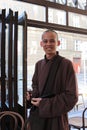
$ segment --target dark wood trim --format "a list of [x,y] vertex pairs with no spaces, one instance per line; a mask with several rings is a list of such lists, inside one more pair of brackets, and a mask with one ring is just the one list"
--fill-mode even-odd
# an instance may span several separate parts
[[11,10],[9,10],[9,16],[10,14],[9,19],[9,23],[8,32],[9,30],[8,35],[8,97],[9,105],[9,109],[12,110],[13,104],[13,90],[12,77],[12,61],[13,55],[12,57],[13,53],[13,49],[12,51],[13,45],[13,11]]
[[5,29],[5,15],[6,11],[4,10],[2,10],[2,18],[1,16],[2,24],[2,28],[1,33],[2,31],[1,36],[1,103],[2,111],[4,109],[6,97],[5,92],[6,92],[5,87],[5,40],[6,36]]
[[48,22],[48,5],[46,8],[46,25]]
[[87,10],[77,9],[79,8],[73,7],[69,7],[71,6],[64,5],[57,3],[52,2],[44,0],[21,0],[23,1],[18,0],[18,1],[23,2],[25,2],[39,5],[47,7],[47,6],[50,7],[51,7],[55,9],[59,9],[64,10],[70,12],[76,13],[80,14],[87,15]]
[[27,20],[27,26],[36,27],[41,28],[45,28],[50,29],[50,28],[60,31],[72,33],[75,33],[87,35],[87,29],[83,29],[79,28],[78,29],[74,27],[64,26],[56,24],[48,23],[47,25],[45,22],[41,22],[32,20]]
[[[69,25],[68,22],[68,13],[71,12],[81,14],[86,16],[87,15],[87,11],[85,10],[77,9],[77,8],[64,5],[48,1],[44,0],[43,1],[39,0],[35,1],[37,0],[23,0],[20,2],[25,2],[34,4],[39,5],[46,7],[46,22],[42,22],[34,20],[29,20],[28,18],[27,22],[27,26],[37,27],[42,28],[49,28],[56,29],[56,30],[68,32],[82,34],[87,34],[87,29],[77,28],[78,27],[67,26]],[[59,9],[67,11],[66,12],[66,26],[56,24],[50,23],[48,23],[48,8],[51,7],[55,9]],[[19,20],[22,21],[22,22],[18,23],[22,25],[23,25],[23,21],[24,20]]]
[[27,114],[26,103],[25,94],[27,90],[27,15],[25,12],[24,19],[23,32],[23,106],[25,106],[25,119],[27,119]]
[[15,12],[14,23],[14,48],[13,46],[14,52],[14,65],[13,63],[14,69],[14,107],[15,111],[17,111],[17,107],[18,97],[18,87],[17,82],[18,84],[17,77],[18,73],[17,75],[18,69],[18,61],[17,63],[18,59],[18,50],[17,52],[18,48],[18,12]]

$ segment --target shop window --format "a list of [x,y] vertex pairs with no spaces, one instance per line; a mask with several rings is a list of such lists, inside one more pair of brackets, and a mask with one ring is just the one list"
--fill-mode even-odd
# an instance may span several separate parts
[[49,8],[48,11],[48,21],[49,23],[53,23],[57,24],[66,25],[66,12],[62,10],[52,9],[54,8]]
[[79,9],[83,9],[84,11],[86,4],[86,0],[78,0],[78,7]]
[[66,50],[66,39],[62,38],[59,38],[60,44],[59,49],[64,50]]
[[65,5],[63,4],[66,4],[66,0],[56,0],[57,3]]
[[69,12],[69,26],[77,27],[80,28],[87,29],[87,19],[86,21],[87,17],[87,16],[75,13],[73,13]]
[[6,0],[5,2],[0,1],[0,7],[2,8],[6,8],[7,12],[9,11],[9,6],[11,10],[12,9],[14,11],[18,11],[18,14],[21,18],[21,14],[23,17],[23,14],[26,10],[27,18],[30,19],[40,21],[41,21],[45,22],[46,20],[46,15],[45,17],[46,12],[46,8],[43,6],[38,5],[25,2],[15,1],[13,1],[13,0],[9,2],[10,1]]
[[77,3],[77,0],[67,0],[68,4],[67,2],[68,6],[75,7],[76,7]]
[[81,49],[81,41],[79,40],[75,40],[75,51],[80,51]]
[[74,69],[76,73],[80,73],[81,63],[81,58],[73,57],[73,63]]

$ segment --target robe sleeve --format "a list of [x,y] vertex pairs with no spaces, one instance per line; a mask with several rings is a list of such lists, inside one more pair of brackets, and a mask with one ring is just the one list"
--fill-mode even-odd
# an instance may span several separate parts
[[61,94],[58,94],[54,97],[50,98],[42,99],[39,106],[39,113],[41,117],[48,117],[46,118],[61,116],[61,115],[66,113],[70,111],[74,106],[76,103],[78,99],[78,89],[76,77],[73,67],[72,63],[70,61],[66,61],[62,64],[64,64],[62,68],[62,71],[63,75],[62,79],[64,79],[64,81],[61,80],[65,86],[64,87],[60,93]]
[[32,80],[32,87],[33,91],[32,92],[32,97],[38,97],[39,94],[38,89],[38,67],[37,62],[35,66],[35,70]]

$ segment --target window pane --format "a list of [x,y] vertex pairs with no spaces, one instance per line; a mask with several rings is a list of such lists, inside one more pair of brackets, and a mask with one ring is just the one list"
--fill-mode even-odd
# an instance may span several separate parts
[[66,4],[66,0],[56,0],[56,3],[63,4],[63,5]]
[[80,28],[87,29],[87,16],[79,14],[69,12],[69,26],[77,27]]
[[18,72],[17,70],[18,76],[18,103],[22,105],[23,105],[23,27],[22,26],[18,26]]
[[85,10],[86,8],[86,0],[67,0],[67,5],[72,7],[76,7],[80,9]]
[[44,6],[41,6],[37,5],[24,2],[16,1],[11,1],[9,2],[8,0],[4,2],[1,2],[0,0],[0,8],[6,8],[7,12],[9,11],[9,6],[11,10],[12,9],[14,11],[18,11],[18,15],[20,16],[24,14],[23,13],[26,11],[28,18],[29,19],[41,21],[45,21],[44,22],[46,21],[46,17],[45,16],[46,12],[44,11],[46,11]]
[[48,11],[48,21],[49,23],[53,23],[57,24],[66,25],[66,12],[62,10],[52,9],[54,8],[49,8]]
[[27,8],[25,8],[28,15],[28,19],[31,19],[40,21],[44,21],[45,23],[46,19],[45,13],[46,14],[45,10],[46,12],[45,7],[37,5],[31,4],[27,4]]
[[66,0],[46,0],[48,1],[57,3],[65,5],[63,4],[66,4]]
[[43,50],[40,45],[41,36],[43,29],[39,29],[30,27],[28,27],[28,35],[27,39],[28,37],[27,43],[28,41],[27,46],[27,63],[28,67],[27,65],[27,71],[28,75],[27,76],[28,80],[27,81],[28,85],[27,88],[30,89],[31,89],[31,83],[32,77],[34,70],[35,64],[37,61],[38,60],[42,58],[44,54]]
[[64,50],[66,50],[66,39],[61,37],[60,36],[59,40],[61,44],[60,43],[59,49]]
[[55,0],[54,0],[48,0],[46,1],[55,2]]
[[[84,90],[87,89],[87,59],[87,36],[85,35],[76,34],[63,32],[59,31],[57,31],[60,42],[60,47],[58,47],[59,54],[71,60],[73,63],[77,78],[78,82],[79,91],[83,92],[87,92]],[[41,37],[41,35],[44,30],[42,29],[37,28],[33,28],[29,27],[28,30],[28,48],[27,52],[28,56],[27,54],[28,60],[27,58],[28,64],[28,89],[31,88],[31,81],[34,70],[35,64],[37,61],[43,58],[44,58],[44,52],[39,43],[40,43]],[[33,38],[33,42],[32,40]],[[32,42],[32,46],[31,44]]]
[[76,7],[77,5],[77,0],[67,0],[67,5],[72,7]]
[[81,9],[85,10],[86,2],[86,0],[78,0],[78,8]]
[[81,51],[81,42],[83,41],[77,40],[75,40],[75,51]]

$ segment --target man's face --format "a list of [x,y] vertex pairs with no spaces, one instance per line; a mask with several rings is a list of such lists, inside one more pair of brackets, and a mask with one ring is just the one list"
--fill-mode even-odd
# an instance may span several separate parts
[[51,55],[57,54],[56,53],[56,48],[58,45],[58,41],[56,33],[52,32],[45,32],[43,35],[41,45],[43,48],[46,54]]

